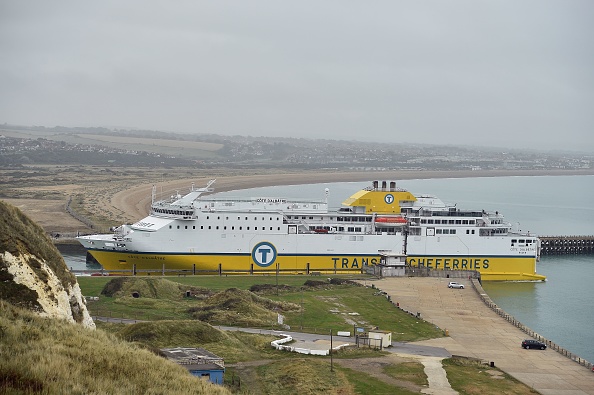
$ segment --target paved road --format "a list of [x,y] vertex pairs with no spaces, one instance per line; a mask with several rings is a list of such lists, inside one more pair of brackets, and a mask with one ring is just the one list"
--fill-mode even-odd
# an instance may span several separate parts
[[[284,334],[291,336],[296,342],[308,344],[300,344],[299,347],[312,349],[327,350],[330,348],[330,335],[302,333],[301,332],[283,331],[252,328],[247,328],[223,326],[214,326],[218,329],[228,331],[238,331],[250,333],[280,336]],[[392,347],[384,349],[384,351],[401,354],[407,354],[421,356],[448,358],[452,356],[445,348],[434,346],[409,343],[396,342],[392,342]],[[92,316],[93,320],[98,321],[128,324],[133,324],[147,321],[130,319],[99,316]],[[346,337],[334,335],[332,338],[334,347],[346,343],[355,344],[357,340],[353,337]]]
[[465,289],[447,289],[447,279],[433,278],[387,278],[373,282],[375,286],[384,291],[405,310],[421,313],[422,318],[449,332],[449,337],[418,342],[413,344],[445,348],[450,354],[472,357],[495,363],[496,366],[544,395],[594,395],[594,373],[584,367],[552,350],[525,350],[519,345],[527,335],[494,312],[484,304],[469,281],[460,281],[466,285]]
[[[424,372],[426,373],[428,381],[428,386],[420,391],[425,394],[442,395],[452,395],[458,393],[451,388],[441,362],[443,358],[448,358],[452,356],[445,348],[408,343],[393,342],[391,347],[383,349],[392,353],[396,356],[414,358],[424,365]],[[218,326],[219,329],[229,331],[241,331],[251,333],[272,335],[276,336],[287,335],[291,336],[295,342],[290,345],[300,348],[314,350],[329,350],[331,344],[330,335],[314,334],[287,331],[265,330],[231,327]],[[332,347],[337,347],[344,344],[355,344],[357,340],[353,337],[332,336]]]
[[[303,343],[307,343],[309,347],[303,347],[303,345],[298,345],[298,347],[322,350],[328,350],[330,343],[330,335],[302,333],[301,332],[283,331],[260,329],[219,326],[215,327],[227,331],[239,331],[251,333],[272,335],[277,336],[284,334],[291,336],[296,342]],[[393,342],[391,348],[384,349],[384,351],[401,354],[407,354],[419,356],[423,356],[447,358],[452,356],[445,348],[433,346],[409,343]],[[346,343],[355,344],[357,340],[353,337],[334,336],[332,337],[333,347]]]

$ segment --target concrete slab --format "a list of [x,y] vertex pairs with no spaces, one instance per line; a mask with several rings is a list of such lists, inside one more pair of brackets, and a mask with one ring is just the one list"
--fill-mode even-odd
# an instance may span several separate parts
[[594,395],[594,373],[584,367],[552,350],[526,350],[520,347],[521,340],[530,337],[497,314],[484,304],[469,280],[461,280],[466,289],[447,289],[447,279],[400,277],[387,278],[374,282],[375,286],[388,294],[394,303],[399,303],[400,307],[408,311],[419,312],[422,318],[449,332],[449,338],[424,341],[417,344],[446,348],[452,355],[459,355],[477,358],[494,363],[499,368],[543,394],[582,395]]

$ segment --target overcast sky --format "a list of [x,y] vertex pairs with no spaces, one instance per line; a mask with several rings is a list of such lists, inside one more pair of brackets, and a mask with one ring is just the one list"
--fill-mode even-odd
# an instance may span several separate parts
[[134,128],[190,133],[342,139],[350,140],[578,150],[594,153],[594,0],[552,0],[302,1],[198,1],[54,1],[0,0],[0,124]]

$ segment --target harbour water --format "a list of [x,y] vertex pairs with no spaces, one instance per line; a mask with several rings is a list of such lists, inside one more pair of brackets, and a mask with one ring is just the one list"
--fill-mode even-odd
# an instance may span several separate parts
[[[427,194],[436,195],[446,202],[456,203],[459,207],[502,212],[515,228],[542,236],[551,235],[594,235],[594,176],[545,176],[541,177],[516,177],[406,180],[397,182],[398,186],[405,188],[416,194]],[[543,256],[537,266],[537,272],[547,276],[547,281],[542,283],[483,283],[484,289],[499,306],[538,333],[590,362],[594,362],[594,304],[591,300],[594,278],[594,255],[567,255],[563,256]],[[325,198],[325,188],[329,189],[329,203],[331,207],[337,207],[354,192],[371,184],[367,183],[336,183],[271,187],[229,192],[220,195],[250,197],[282,197]],[[81,269],[87,268],[82,253],[63,251],[68,266]]]

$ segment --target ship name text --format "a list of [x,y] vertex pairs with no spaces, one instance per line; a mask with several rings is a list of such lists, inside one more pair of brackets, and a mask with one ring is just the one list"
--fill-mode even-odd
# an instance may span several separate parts
[[407,263],[412,266],[425,267],[435,269],[470,270],[489,269],[489,259],[473,258],[436,258],[414,257],[412,258],[408,258]]
[[259,203],[283,203],[283,204],[287,202],[287,200],[282,198],[256,198],[255,201]]
[[357,258],[358,257],[353,258],[341,257],[343,258],[335,257],[331,258],[334,263],[335,267],[346,268],[344,269],[351,268],[359,268],[364,266],[368,266],[370,264],[374,265],[379,264],[380,261],[379,258],[374,258],[376,257],[370,258],[365,257]]
[[164,261],[165,259],[165,257],[153,255],[128,255],[127,257],[128,259],[147,260],[160,260]]

